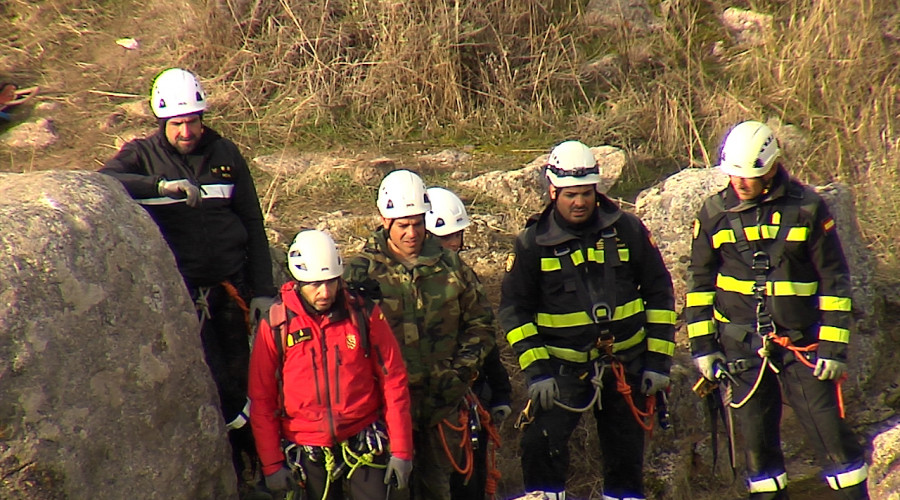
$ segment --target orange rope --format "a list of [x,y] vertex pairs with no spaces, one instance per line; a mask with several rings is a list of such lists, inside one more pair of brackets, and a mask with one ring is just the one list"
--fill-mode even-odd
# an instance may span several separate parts
[[[498,431],[493,423],[490,413],[480,405],[477,405],[478,411],[482,424],[483,428],[486,432],[489,441],[484,446],[489,446],[487,453],[487,474],[485,486],[485,493],[488,498],[493,499],[498,487],[498,483],[502,476],[496,465],[496,450],[501,447],[501,439]],[[493,447],[488,445],[493,443]],[[470,398],[475,396],[466,396]]]
[[[768,338],[776,344],[793,352],[797,360],[809,368],[814,369],[815,365],[808,360],[800,353],[807,352],[813,352],[817,351],[818,343],[813,343],[803,347],[798,347],[794,345],[789,337],[770,334]],[[841,420],[845,418],[845,409],[842,391],[842,384],[848,378],[846,373],[841,377],[834,381],[836,387],[839,412]]]
[[221,284],[228,294],[243,312],[245,321],[249,333],[250,328],[249,307],[243,299],[235,286],[228,281],[223,281]]
[[653,419],[651,417],[648,424],[645,418],[650,417],[655,413],[655,406],[656,402],[654,397],[647,397],[646,404],[646,410],[642,411],[636,407],[633,400],[631,387],[627,382],[625,378],[625,369],[621,361],[613,360],[611,366],[616,379],[616,386],[618,391],[622,394],[629,406],[635,419],[642,428],[652,436],[652,432],[654,425]]
[[[466,476],[466,481],[470,480],[473,470],[473,464],[474,460],[468,425],[468,409],[460,409],[459,414],[460,427],[454,427],[452,423],[445,419],[438,426],[442,445],[446,455],[455,471]],[[461,441],[458,447],[463,449],[466,462],[465,468],[458,465],[455,460],[452,453],[449,448],[444,431],[444,425],[453,430],[461,433]]]

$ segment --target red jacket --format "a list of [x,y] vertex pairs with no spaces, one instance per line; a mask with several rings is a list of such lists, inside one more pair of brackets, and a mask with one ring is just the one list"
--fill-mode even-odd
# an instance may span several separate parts
[[272,330],[266,319],[260,322],[250,360],[249,375],[250,421],[265,475],[276,472],[284,460],[280,443],[282,436],[299,445],[333,446],[353,436],[382,416],[386,421],[392,456],[411,461],[413,455],[412,430],[407,373],[397,342],[379,307],[375,306],[369,319],[370,356],[365,358],[356,324],[356,313],[351,313],[346,306],[350,297],[344,293],[327,314],[311,314],[305,309],[293,281],[283,285],[280,291],[281,299],[293,316],[287,330],[288,334],[299,332],[297,342],[284,349],[283,381],[284,415],[282,415],[276,371],[281,363]]

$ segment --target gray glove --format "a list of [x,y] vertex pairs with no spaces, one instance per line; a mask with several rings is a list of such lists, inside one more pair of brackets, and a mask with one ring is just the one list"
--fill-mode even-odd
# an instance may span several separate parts
[[536,403],[542,408],[546,410],[552,409],[554,405],[554,400],[559,396],[559,390],[555,378],[551,378],[545,379],[530,383],[528,390],[530,399]]
[[716,381],[715,372],[715,367],[717,363],[726,363],[726,359],[723,353],[717,351],[712,353],[694,358],[695,365],[705,379],[712,381]]
[[194,208],[199,206],[201,198],[199,188],[186,179],[170,180],[163,179],[159,181],[157,186],[159,195],[177,199],[186,198],[187,205]]
[[641,390],[644,395],[651,396],[664,389],[670,384],[670,376],[647,370],[644,370],[641,385]]
[[398,489],[405,489],[408,485],[409,479],[413,466],[412,460],[404,460],[392,455],[390,458],[385,471],[384,484],[390,484],[392,478],[396,478],[396,485]]
[[506,419],[512,412],[511,406],[507,404],[495,406],[491,407],[491,417],[492,421],[499,425],[502,421]]
[[846,363],[841,361],[822,358],[818,358],[813,374],[817,378],[822,381],[829,380],[837,380],[846,373]]
[[252,297],[249,306],[249,315],[251,326],[255,326],[261,319],[267,317],[268,312],[274,301],[273,297],[263,296]]
[[290,490],[293,486],[293,475],[290,469],[283,465],[279,470],[272,474],[265,476],[265,483],[267,488],[272,491],[283,491]]

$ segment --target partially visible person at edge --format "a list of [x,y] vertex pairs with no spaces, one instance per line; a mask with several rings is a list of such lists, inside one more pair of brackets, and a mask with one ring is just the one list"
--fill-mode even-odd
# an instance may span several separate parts
[[[247,374],[250,353],[248,311],[251,320],[264,316],[276,291],[273,282],[270,253],[257,193],[246,162],[236,146],[203,123],[207,102],[206,95],[194,74],[183,69],[171,68],[160,73],[152,83],[150,106],[158,121],[158,129],[152,136],[127,142],[99,171],[119,179],[130,195],[145,208],[157,224],[174,254],[177,264],[197,308],[201,324],[200,334],[205,358],[216,384],[233,452],[233,461],[241,491],[249,494],[243,475],[245,467],[255,472],[258,465],[251,432],[248,425]],[[243,453],[250,457],[251,464],[244,464]]]
[[713,381],[726,371],[740,382],[732,386],[732,408],[745,438],[749,499],[787,499],[787,478],[780,436],[782,397],[786,398],[820,457],[828,484],[846,499],[867,499],[867,470],[861,446],[841,418],[836,384],[845,374],[851,320],[851,287],[848,269],[833,218],[820,196],[790,176],[780,160],[781,151],[772,130],[763,123],[748,120],[732,128],[722,144],[718,168],[730,176],[730,185],[705,201],[695,221],[685,314],[692,353],[697,367],[704,377]]
[[0,84],[0,119],[7,121],[12,121],[12,112],[15,106],[24,104],[36,97],[40,90],[39,86],[34,86],[23,89],[19,89],[16,84],[9,82],[4,82]]
[[[674,293],[670,275],[648,230],[635,215],[623,211],[597,189],[601,171],[590,148],[577,141],[566,141],[553,148],[544,171],[549,181],[550,204],[539,214],[532,216],[516,240],[513,253],[509,256],[502,285],[499,319],[527,380],[532,422],[525,428],[521,443],[521,461],[526,491],[542,491],[552,500],[564,499],[569,462],[568,441],[582,414],[578,410],[593,410],[603,461],[603,500],[643,499],[643,454],[646,423],[633,414],[633,410],[646,412],[656,395],[667,388],[674,345]],[[629,387],[623,392],[616,386]]]
[[[438,187],[427,188],[427,194],[432,207],[426,214],[426,230],[436,237],[444,248],[458,253],[464,247],[464,230],[471,224],[463,202],[451,191]],[[508,373],[501,361],[498,345],[488,352],[472,389],[481,405],[489,409],[491,424],[497,428],[512,412],[510,404],[512,390]],[[451,495],[454,500],[484,499],[488,474],[488,432],[483,426],[478,435],[479,446],[474,452],[474,462],[471,476],[467,482],[465,474],[454,473],[451,478]]]
[[307,230],[298,233],[289,249],[287,260],[288,269],[295,280],[284,283],[268,317],[260,322],[251,356],[249,386],[251,422],[268,489],[276,492],[294,489],[304,475],[306,492],[311,499],[342,499],[346,481],[347,491],[354,500],[384,500],[392,480],[398,489],[406,488],[412,466],[413,442],[407,374],[399,347],[379,307],[348,291],[341,277],[343,264],[331,236],[319,231]]
[[368,289],[370,294],[381,296],[380,305],[399,343],[408,370],[414,431],[415,466],[411,482],[411,497],[443,500],[450,499],[449,479],[455,466],[466,467],[465,450],[460,448],[461,432],[452,429],[466,413],[466,398],[486,354],[495,344],[492,313],[471,269],[461,261],[456,253],[443,248],[436,239],[426,237],[425,214],[430,208],[424,183],[419,176],[409,170],[397,170],[388,174],[381,182],[376,202],[381,216],[381,225],[368,240],[360,254],[353,258],[345,270],[345,279],[354,287]]

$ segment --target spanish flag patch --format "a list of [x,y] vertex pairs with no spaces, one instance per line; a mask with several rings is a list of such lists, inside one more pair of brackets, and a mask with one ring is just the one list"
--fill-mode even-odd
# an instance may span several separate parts
[[829,217],[823,221],[823,228],[826,233],[830,232],[835,226],[835,222],[833,218],[834,217]]

